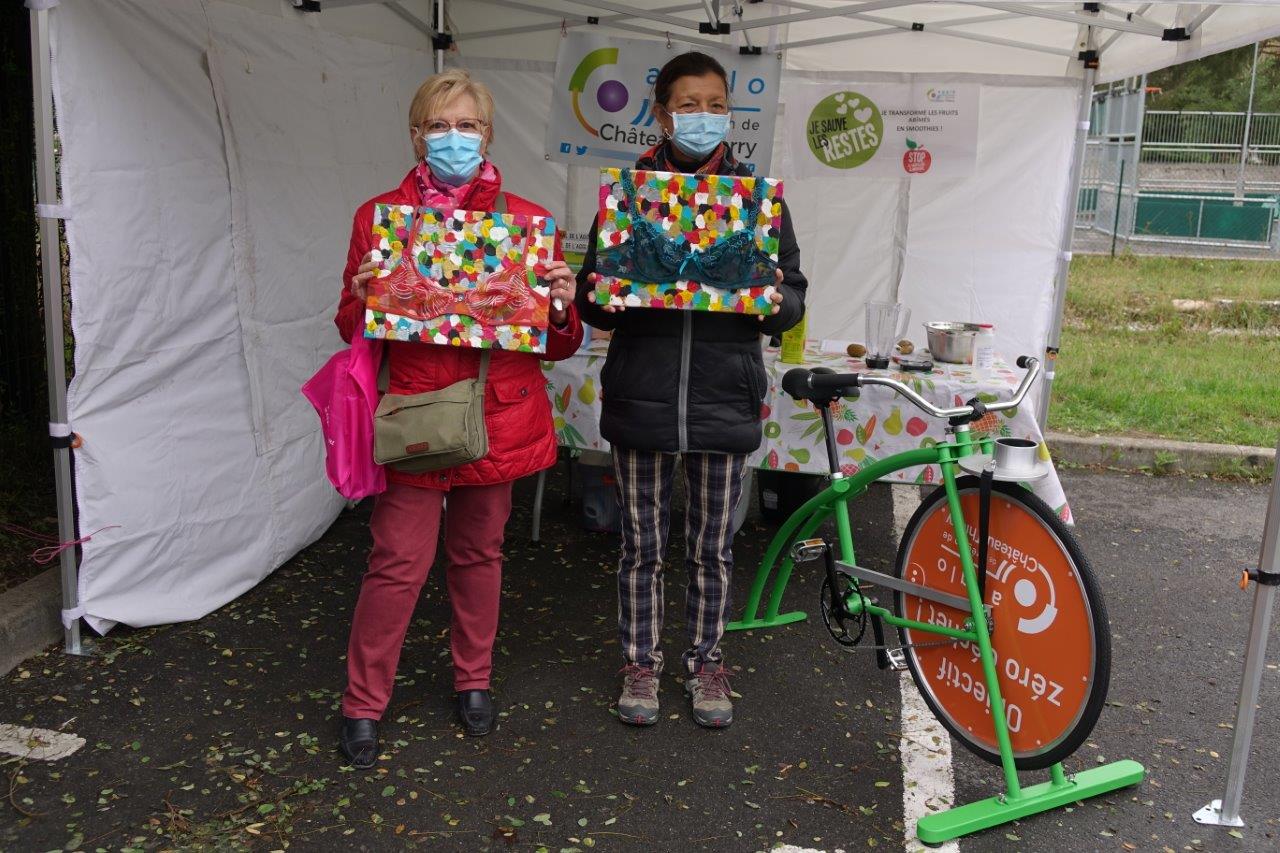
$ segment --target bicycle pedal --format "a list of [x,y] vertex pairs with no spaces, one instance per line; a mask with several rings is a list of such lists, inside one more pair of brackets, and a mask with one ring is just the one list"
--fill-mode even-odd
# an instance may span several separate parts
[[904,649],[891,649],[886,652],[888,658],[890,670],[898,672],[906,671],[908,668]]
[[793,563],[805,562],[821,558],[825,553],[828,547],[827,543],[822,538],[814,538],[796,542],[791,549],[791,556]]

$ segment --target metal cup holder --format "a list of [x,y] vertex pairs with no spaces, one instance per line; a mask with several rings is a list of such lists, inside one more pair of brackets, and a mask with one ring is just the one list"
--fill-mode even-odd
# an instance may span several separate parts
[[994,441],[994,454],[975,454],[958,460],[959,466],[969,474],[980,474],[989,466],[993,466],[993,478],[1000,481],[1027,482],[1038,480],[1048,475],[1051,466],[1039,458],[1039,446],[1037,442],[1022,438],[1000,437]]

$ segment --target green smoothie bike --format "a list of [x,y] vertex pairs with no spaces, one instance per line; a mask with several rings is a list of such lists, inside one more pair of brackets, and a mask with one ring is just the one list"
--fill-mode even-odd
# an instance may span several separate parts
[[[979,757],[1003,767],[1005,793],[924,817],[916,824],[919,840],[934,844],[1141,782],[1145,769],[1129,759],[1067,775],[1060,764],[1088,737],[1104,705],[1110,674],[1110,632],[1105,608],[1090,566],[1071,532],[1052,510],[1021,483],[1048,473],[1033,441],[974,437],[969,426],[988,413],[1018,406],[1041,373],[1038,360],[1022,356],[1017,364],[1027,372],[1011,400],[986,405],[976,398],[961,407],[937,408],[899,381],[883,376],[835,373],[828,368],[794,368],[783,377],[782,389],[796,400],[809,400],[822,415],[831,485],[796,511],[773,537],[753,584],[743,619],[728,625],[729,630],[760,629],[805,620],[805,612],[778,612],[794,563],[820,559],[826,563],[820,598],[822,620],[837,643],[854,647],[863,641],[869,624],[880,669],[908,669],[927,705],[954,738]],[[840,473],[830,405],[868,386],[888,387],[933,417],[949,419],[948,441],[885,458],[849,476]],[[922,465],[939,465],[943,484],[922,502],[905,529],[892,575],[857,565],[847,504],[891,472]],[[1050,781],[1022,787],[1018,770],[1050,769]],[[834,518],[839,551],[816,535],[819,526]],[[884,623],[897,629],[901,647],[889,649],[884,640]],[[763,617],[757,615],[769,576],[775,577]]]

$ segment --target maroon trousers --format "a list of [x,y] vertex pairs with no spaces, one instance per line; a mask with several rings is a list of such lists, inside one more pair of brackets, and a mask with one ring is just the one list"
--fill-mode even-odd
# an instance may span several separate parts
[[498,623],[504,526],[511,510],[512,483],[455,488],[448,492],[393,482],[377,498],[371,521],[373,547],[354,614],[348,653],[348,685],[341,705],[345,717],[380,719],[390,701],[401,648],[422,587],[436,555],[443,506],[446,498],[444,549],[447,562],[447,586],[452,608],[451,644],[455,690],[488,689],[492,667],[492,651]]

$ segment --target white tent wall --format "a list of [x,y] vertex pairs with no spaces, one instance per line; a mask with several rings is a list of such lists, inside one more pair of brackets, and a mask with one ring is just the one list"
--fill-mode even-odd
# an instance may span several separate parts
[[327,528],[342,504],[323,476],[323,449],[313,414],[297,389],[340,343],[331,321],[354,207],[369,196],[399,182],[413,160],[405,123],[408,98],[431,69],[430,52],[392,46],[407,28],[420,46],[423,36],[383,9],[387,38],[374,42],[329,33],[284,4],[201,3],[194,0],[64,1],[51,16],[64,200],[74,212],[68,221],[77,372],[69,390],[70,419],[85,443],[75,456],[79,521],[83,533],[114,524],[84,545],[79,586],[80,604],[94,629],[195,619],[250,588]]
[[[288,0],[64,0],[50,12],[64,199],[67,203],[77,373],[69,390],[70,422],[84,442],[75,456],[80,533],[114,525],[84,544],[78,592],[84,612],[97,630],[196,618],[248,589],[324,530],[342,505],[324,480],[319,432],[297,386],[340,344],[330,322],[353,208],[401,179],[411,157],[405,126],[408,98],[434,65],[424,27],[381,3],[326,2],[322,14],[299,14]],[[896,293],[922,318],[944,314],[994,318],[1019,352],[1042,347],[1051,307],[1058,229],[1068,211],[1067,171],[1079,84],[1081,22],[1043,17],[1062,3],[1020,4],[1025,15],[967,4],[876,4],[862,17],[800,21],[749,32],[754,45],[799,43],[787,51],[785,79],[818,76],[854,83],[896,73],[963,76],[982,83],[978,173],[962,182],[911,184],[909,198],[898,181],[788,181],[810,292],[811,335],[857,334],[863,301]],[[469,67],[495,90],[500,106],[493,153],[511,189],[547,205],[570,229],[582,229],[591,216],[594,174],[546,162],[541,150],[560,24],[616,15],[576,0],[550,0],[542,16],[492,0],[448,0],[446,20],[459,42],[449,61]],[[1100,81],[1134,74],[1280,33],[1280,7],[1226,4],[1205,18],[1201,4],[1153,4],[1143,16],[1168,25],[1202,24],[1182,43],[1099,27]],[[745,5],[748,21],[837,3],[812,1]],[[629,0],[637,9],[682,6],[688,19],[703,17],[702,4]],[[401,0],[400,7],[429,22],[432,0]],[[487,36],[486,31],[540,24],[535,33]],[[786,161],[779,143],[771,171],[786,179]],[[699,44],[716,42],[687,28],[673,34]],[[674,26],[633,20],[653,37]],[[848,43],[806,43],[844,33],[858,36]],[[901,31],[912,21],[927,21],[925,32]],[[936,22],[973,19],[941,31]]]
[[[1075,216],[1066,199],[1078,92],[1074,86],[983,85],[981,90],[977,165],[973,176],[961,181],[912,183],[903,277],[898,296],[918,321],[957,318],[995,323],[998,350],[1010,357],[1043,353],[1054,306],[1054,278],[1059,252],[1058,239],[1064,217]],[[917,325],[910,337],[919,340],[923,332]]]

